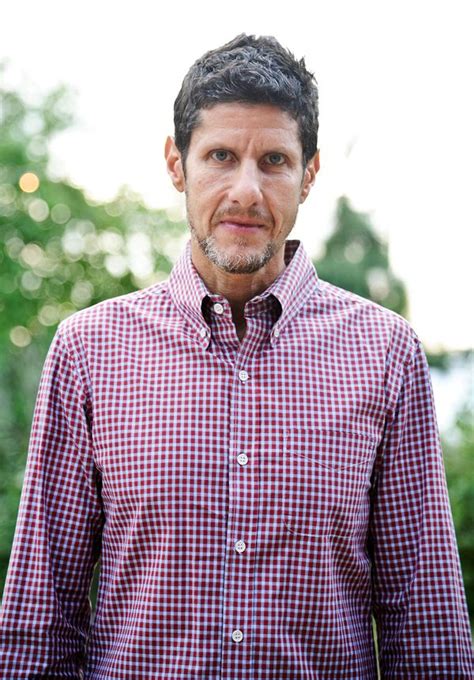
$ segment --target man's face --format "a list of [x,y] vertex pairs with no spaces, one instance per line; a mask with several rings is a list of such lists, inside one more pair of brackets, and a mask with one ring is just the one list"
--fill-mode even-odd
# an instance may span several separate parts
[[187,215],[192,237],[192,249],[204,266],[238,274],[252,273],[268,266],[275,257],[283,262],[284,244],[295,223],[299,205],[307,197],[319,167],[318,154],[302,169],[302,146],[299,138],[297,122],[286,112],[272,105],[258,104],[224,103],[200,111],[200,122],[192,134],[184,172],[180,155],[171,138],[167,140],[165,151],[169,172],[176,188],[186,194]]

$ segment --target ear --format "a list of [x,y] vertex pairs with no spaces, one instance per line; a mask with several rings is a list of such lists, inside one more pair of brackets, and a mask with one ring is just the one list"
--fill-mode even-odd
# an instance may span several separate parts
[[305,169],[303,179],[300,197],[300,203],[303,203],[306,199],[311,189],[315,182],[317,172],[319,171],[320,166],[320,162],[319,149],[312,158],[308,162]]
[[174,186],[179,192],[183,192],[185,188],[185,178],[182,163],[181,153],[179,151],[172,137],[168,136],[165,143],[164,154],[166,160],[167,170]]

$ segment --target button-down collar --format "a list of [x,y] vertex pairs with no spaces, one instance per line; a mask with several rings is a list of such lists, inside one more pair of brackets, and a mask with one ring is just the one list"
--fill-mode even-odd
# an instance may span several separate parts
[[[299,310],[318,285],[317,273],[302,243],[297,240],[288,240],[285,245],[285,269],[270,285],[267,289],[247,302],[245,309],[246,316],[256,315],[268,307],[268,298],[277,299],[281,307],[281,314],[276,325],[272,339],[276,340],[284,328]],[[191,244],[189,240],[181,256],[174,266],[169,279],[169,293],[174,303],[183,313],[196,330],[201,342],[207,346],[208,337],[200,335],[203,325],[207,323],[203,314],[203,304],[229,304],[222,296],[210,293],[193,264],[191,257]]]

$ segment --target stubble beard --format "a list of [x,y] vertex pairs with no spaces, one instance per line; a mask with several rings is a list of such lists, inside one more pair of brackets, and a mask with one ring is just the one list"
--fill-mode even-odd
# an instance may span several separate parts
[[230,254],[224,251],[220,248],[214,235],[205,236],[200,238],[188,217],[189,225],[192,237],[195,239],[204,254],[211,262],[224,271],[228,273],[241,274],[248,274],[256,272],[265,266],[277,252],[277,244],[273,241],[269,241],[261,252],[255,253],[246,253],[245,250],[247,243],[242,240],[237,240],[234,244],[242,249],[239,253]]
[[236,242],[236,245],[243,249],[240,253],[230,254],[220,249],[214,236],[210,236],[200,239],[196,237],[198,243],[206,257],[214,264],[228,273],[241,274],[248,274],[256,272],[265,266],[275,254],[276,250],[274,242],[267,243],[262,252],[252,253],[246,253],[244,249],[245,243]]

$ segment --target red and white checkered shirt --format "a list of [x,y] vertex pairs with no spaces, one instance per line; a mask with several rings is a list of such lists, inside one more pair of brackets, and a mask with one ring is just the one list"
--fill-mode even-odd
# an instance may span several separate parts
[[[382,678],[473,678],[470,630],[426,360],[417,337],[405,319],[369,301],[320,280],[299,241],[287,241],[285,272],[264,292],[245,304],[247,332],[240,344],[227,300],[208,291],[192,265],[189,244],[167,281],[80,311],[60,324],[45,363],[34,416],[29,456],[0,626],[0,678],[85,678],[97,680],[346,680],[377,678],[370,614],[377,620]],[[101,573],[96,616],[91,626],[89,594],[92,571],[101,554]]]

